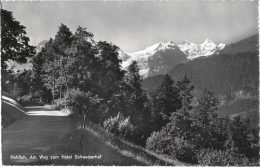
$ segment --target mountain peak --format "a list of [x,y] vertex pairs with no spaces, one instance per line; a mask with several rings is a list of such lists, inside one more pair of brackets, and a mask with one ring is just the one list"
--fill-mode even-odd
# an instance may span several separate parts
[[202,44],[203,45],[209,43],[214,43],[214,42],[207,38]]
[[176,44],[172,41],[170,41],[166,44],[169,45],[174,45]]

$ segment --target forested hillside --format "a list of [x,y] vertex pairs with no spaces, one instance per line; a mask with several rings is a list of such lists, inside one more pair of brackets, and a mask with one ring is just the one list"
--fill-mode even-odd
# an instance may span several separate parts
[[[213,55],[209,57],[201,57],[185,63],[178,64],[171,70],[167,73],[175,80],[181,80],[185,74],[191,80],[197,90],[205,87],[212,91],[221,98],[228,100],[234,99],[238,97],[251,95],[252,96],[257,96],[259,79],[258,43],[258,34],[250,37],[233,44],[228,45],[217,55]],[[144,80],[143,84],[144,90],[152,90],[158,87],[162,80],[162,76],[153,76],[155,77],[148,78]]]

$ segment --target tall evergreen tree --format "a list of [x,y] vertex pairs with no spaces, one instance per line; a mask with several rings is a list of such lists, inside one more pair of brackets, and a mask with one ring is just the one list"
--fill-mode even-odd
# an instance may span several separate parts
[[193,98],[193,94],[192,96],[191,92],[193,89],[193,85],[189,84],[192,82],[189,80],[188,80],[186,75],[185,75],[182,81],[178,81],[177,84],[176,84],[179,91],[179,100],[180,100],[182,104],[180,109],[176,112],[172,113],[170,120],[170,121],[167,125],[167,130],[168,128],[169,132],[171,135],[183,138],[184,140],[188,140],[188,139],[193,137],[195,132],[192,125],[193,125],[193,120],[191,117],[191,112],[192,108],[193,108],[191,104]]
[[128,73],[126,77],[127,89],[128,95],[128,99],[129,103],[133,106],[132,110],[136,110],[131,112],[136,112],[135,115],[139,115],[140,117],[142,116],[142,112],[145,106],[145,104],[147,101],[147,97],[145,92],[142,88],[142,79],[139,73],[139,68],[136,61],[134,61],[129,65],[128,69]]
[[[217,108],[218,100],[214,95],[212,92],[205,88],[202,91],[200,96],[198,100],[198,106],[194,109],[193,113],[194,125],[195,128],[197,133],[195,139],[197,143],[196,144],[200,146],[202,148],[213,148],[217,145],[218,145],[218,149],[222,147],[223,148],[225,140],[225,129],[223,129],[223,132],[216,131],[222,127],[222,124],[226,126],[224,118],[219,117],[219,120],[216,112]],[[219,145],[221,144],[222,146]]]
[[166,74],[162,83],[158,89],[151,95],[152,107],[153,127],[155,128],[154,131],[158,131],[159,130],[169,122],[172,113],[177,111],[181,106],[181,102],[179,96],[179,90],[174,86],[174,82],[169,75]]
[[193,95],[191,93],[194,88],[194,87],[195,86],[191,85],[191,81],[188,79],[186,73],[182,81],[178,81],[176,85],[179,90],[180,96],[182,103],[182,110],[188,111],[192,109],[191,102],[193,98]]

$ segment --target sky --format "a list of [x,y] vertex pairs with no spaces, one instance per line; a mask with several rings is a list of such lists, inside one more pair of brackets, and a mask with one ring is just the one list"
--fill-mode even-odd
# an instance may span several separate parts
[[172,41],[177,44],[187,40],[194,43],[203,43],[207,38],[216,43],[233,43],[250,36],[258,33],[258,5],[257,1],[166,1],[79,1],[35,1],[17,2],[2,2],[3,8],[12,12],[15,19],[19,21],[25,26],[32,45],[36,45],[43,40],[53,38],[57,32],[59,27],[62,23],[68,26],[73,33],[78,26],[87,27],[88,31],[93,33],[95,40],[99,40],[111,42],[119,47],[126,52],[133,52],[141,50],[156,43]]

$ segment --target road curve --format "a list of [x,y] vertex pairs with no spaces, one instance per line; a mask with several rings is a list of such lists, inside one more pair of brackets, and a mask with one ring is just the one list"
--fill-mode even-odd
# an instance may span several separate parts
[[2,159],[3,165],[15,165],[37,164],[40,162],[34,162],[37,161],[29,158],[29,157],[34,155],[38,156],[42,154],[52,146],[56,144],[62,136],[70,131],[75,128],[74,124],[72,120],[68,115],[68,114],[61,111],[53,110],[43,106],[36,106],[32,107],[27,107],[29,117],[26,117],[22,119],[17,121],[6,128],[2,129]]

